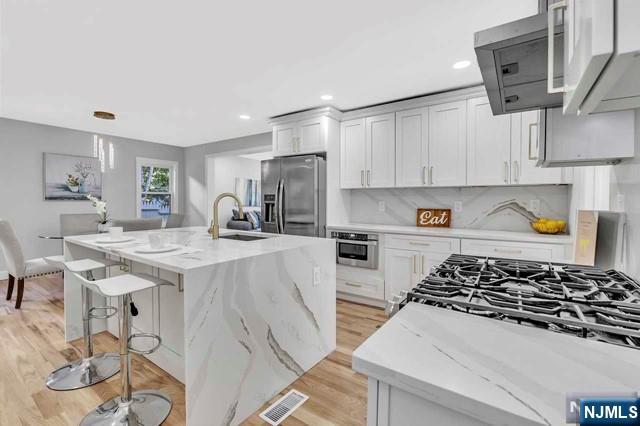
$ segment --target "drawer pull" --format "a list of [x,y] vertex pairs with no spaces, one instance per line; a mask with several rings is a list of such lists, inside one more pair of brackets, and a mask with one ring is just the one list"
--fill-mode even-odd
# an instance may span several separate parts
[[345,280],[345,285],[352,287],[361,288],[362,286],[363,285],[347,282]]
[[430,243],[424,243],[412,241],[409,242],[410,245],[425,246],[430,246]]
[[518,254],[522,254],[522,250],[518,249],[504,249],[494,248],[494,251],[499,253]]

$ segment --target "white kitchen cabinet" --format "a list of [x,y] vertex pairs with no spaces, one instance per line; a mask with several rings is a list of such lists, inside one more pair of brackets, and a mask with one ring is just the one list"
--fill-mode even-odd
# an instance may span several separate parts
[[471,185],[504,185],[511,183],[511,137],[512,115],[493,115],[489,101],[487,97],[468,99],[467,108],[468,139],[467,144],[467,183]]
[[390,299],[395,295],[400,294],[400,291],[410,291],[419,281],[419,276],[420,252],[412,250],[403,250],[386,248],[385,251],[385,298]]
[[287,123],[274,126],[272,131],[273,151],[274,156],[287,155],[294,153],[294,149],[296,133],[296,123]]
[[638,108],[640,104],[640,54],[640,28],[638,24],[640,17],[640,2],[633,0],[567,0],[564,15],[564,86],[559,90],[564,92],[563,105],[564,114],[586,114]]
[[487,96],[468,100],[467,185],[507,185],[514,184],[529,185],[570,183],[570,174],[563,168],[544,168],[536,166],[539,146],[540,113],[536,111],[493,116]]
[[366,186],[374,188],[395,187],[395,113],[389,113],[366,118],[366,149],[367,153],[366,158],[367,165],[366,174]]
[[432,267],[439,265],[451,254],[460,253],[460,240],[456,238],[430,237],[403,235],[390,235],[385,237],[385,299],[390,299],[404,290],[407,291],[411,289],[427,275],[431,272]]
[[568,247],[562,244],[536,243],[504,241],[472,239],[462,239],[461,244],[461,253],[470,255],[481,256],[487,256],[535,261],[556,262],[566,262],[568,258],[567,253]]
[[329,135],[329,126],[333,125],[337,126],[337,122],[329,116],[319,116],[298,121],[283,123],[275,125],[272,132],[273,148],[273,156],[300,155],[314,153],[326,152]]
[[435,105],[429,107],[429,159],[428,182],[433,186],[461,186],[466,184],[466,132],[466,101],[457,101]]
[[513,183],[526,185],[571,183],[569,170],[561,167],[545,168],[536,166],[538,159],[538,152],[540,140],[540,128],[539,124],[540,118],[540,111],[528,111],[521,113],[512,115],[513,128],[512,151],[512,167]]
[[342,122],[340,132],[340,187],[344,189],[355,188],[365,188],[366,152],[366,135],[365,118],[357,119]]
[[401,187],[427,186],[427,178],[427,168],[429,167],[428,146],[428,107],[414,109],[396,112],[396,186]]
[[341,188],[345,189],[354,188],[382,188],[395,186],[395,114],[391,113],[341,122],[341,156],[340,160],[341,170]]

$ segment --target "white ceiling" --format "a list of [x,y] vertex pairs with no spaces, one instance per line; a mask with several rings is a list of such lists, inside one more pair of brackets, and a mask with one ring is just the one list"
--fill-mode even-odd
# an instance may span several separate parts
[[[473,35],[475,31],[537,13],[537,0],[339,0],[205,1],[113,0],[101,2],[82,0],[0,0],[0,116],[181,146],[187,146],[268,131],[267,117],[320,105],[320,94],[334,94],[332,104],[342,110],[481,82],[473,50]],[[112,111],[119,117],[113,123],[92,118],[95,109]],[[452,70],[452,63],[465,59],[473,60],[473,66],[463,70]],[[238,120],[239,114],[250,114],[251,120]]]

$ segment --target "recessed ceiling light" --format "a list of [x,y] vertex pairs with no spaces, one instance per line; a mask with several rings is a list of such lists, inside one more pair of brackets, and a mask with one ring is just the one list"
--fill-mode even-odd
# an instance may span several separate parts
[[115,120],[115,114],[107,111],[94,111],[93,115],[95,118],[107,120]]
[[238,116],[240,117],[239,118],[243,120],[249,120],[251,117],[249,115],[243,114]]
[[324,94],[326,95],[322,95],[320,98],[325,101],[329,101],[333,99],[333,96],[329,94]]
[[470,66],[471,62],[467,60],[463,60],[453,64],[453,68],[456,69],[462,69],[467,67]]

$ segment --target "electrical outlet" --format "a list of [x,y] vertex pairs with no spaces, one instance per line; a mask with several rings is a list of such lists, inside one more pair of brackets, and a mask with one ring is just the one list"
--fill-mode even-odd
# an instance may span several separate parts
[[317,286],[320,285],[321,277],[321,270],[319,266],[315,266],[313,269],[313,286]]
[[454,212],[458,213],[462,212],[462,201],[455,201],[454,204]]
[[538,199],[532,199],[529,204],[529,208],[532,213],[536,214],[536,215],[540,213],[540,207],[541,209],[540,200]]
[[385,212],[386,208],[386,205],[384,201],[379,201],[378,204],[378,211],[381,212]]
[[616,210],[619,212],[624,212],[625,210],[625,195],[623,194],[617,194],[616,201]]

